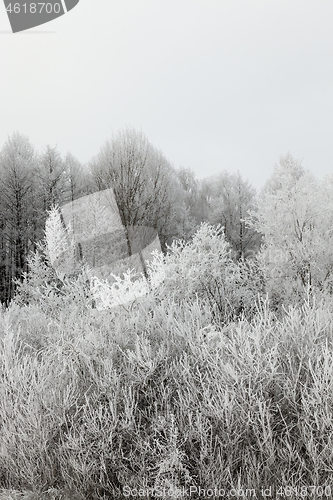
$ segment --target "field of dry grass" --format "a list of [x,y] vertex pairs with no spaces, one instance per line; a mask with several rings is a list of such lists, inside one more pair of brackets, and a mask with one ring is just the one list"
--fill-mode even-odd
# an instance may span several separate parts
[[[198,301],[178,305],[167,299],[155,303],[147,299],[128,310],[97,312],[89,308],[79,316],[71,307],[52,318],[35,306],[12,306],[1,314],[0,353],[1,392],[0,401],[0,485],[5,490],[0,498],[60,499],[71,498],[122,498],[126,489],[149,488],[158,492],[167,487],[170,494],[177,488],[190,486],[225,489],[254,488],[259,498],[262,488],[272,487],[275,492],[282,487],[304,488],[310,486],[329,487],[333,472],[333,353],[333,317],[329,301],[318,303],[306,300],[301,308],[290,308],[279,321],[271,313],[267,303],[262,302],[253,320],[234,322],[227,327],[215,324],[209,310]],[[288,498],[298,498],[292,492]]]

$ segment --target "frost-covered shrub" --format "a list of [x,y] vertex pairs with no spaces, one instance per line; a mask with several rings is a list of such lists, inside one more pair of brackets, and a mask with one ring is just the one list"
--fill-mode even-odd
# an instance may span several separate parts
[[41,301],[52,294],[59,294],[64,283],[58,278],[54,269],[51,265],[46,255],[45,248],[46,247],[39,243],[37,250],[29,255],[27,259],[28,263],[28,272],[23,273],[23,277],[22,282],[17,283],[18,287],[14,301],[22,305],[26,305],[32,303],[37,303]]
[[[176,241],[168,248],[169,252],[165,257],[158,256],[149,267],[150,281],[160,283],[155,288],[155,296],[161,298],[166,296],[171,297],[178,303],[186,301],[191,301],[197,298],[206,303],[214,312],[215,317],[220,321],[227,322],[237,315],[240,305],[240,297],[236,290],[238,270],[230,256],[230,249],[221,226],[212,226],[204,222],[195,234],[190,242]],[[158,280],[153,276],[158,276]]]
[[156,250],[152,252],[153,259],[148,263],[147,267],[147,271],[149,283],[151,290],[157,289],[162,284],[165,279],[165,259],[163,253]]
[[124,278],[111,274],[115,281],[113,284],[109,284],[106,280],[101,280],[95,276],[92,277],[90,281],[90,289],[96,303],[97,309],[101,310],[132,302],[136,300],[137,298],[145,296],[149,291],[149,287],[147,281],[142,274],[138,279],[137,278],[135,270],[129,270],[124,273]]
[[[96,307],[99,311],[145,299],[149,294],[151,298],[162,300],[166,298],[178,304],[198,300],[213,312],[214,319],[225,324],[243,313],[247,316],[253,309],[258,294],[260,278],[256,274],[257,268],[253,265],[233,262],[230,255],[230,249],[221,226],[213,226],[203,223],[190,242],[176,241],[169,247],[169,252],[166,256],[155,251],[153,260],[147,265],[148,278],[131,270],[127,270],[122,277],[110,274],[114,282],[110,283],[92,275],[92,272],[82,266],[79,270],[70,265],[73,257],[73,242],[61,223],[59,210],[53,208],[46,225],[44,242],[39,245],[38,251],[29,257],[29,273],[24,276],[23,283],[19,286],[16,301],[21,304],[40,304],[44,311],[55,311],[59,308],[75,303],[80,306]],[[64,265],[59,265],[59,258],[64,263],[68,254],[66,274]]]
[[29,272],[24,273],[22,282],[17,283],[18,285],[14,299],[14,303],[22,306],[27,305],[38,305],[45,313],[55,314],[66,307],[75,305],[84,308],[88,306],[92,308],[94,301],[90,288],[89,281],[84,269],[79,273],[66,276],[60,279],[55,270],[50,264],[41,246],[39,249],[28,257]]
[[266,296],[266,283],[264,274],[261,268],[259,260],[256,258],[251,258],[239,260],[235,266],[234,282],[235,304],[237,304],[239,316],[241,314],[248,319],[251,319],[257,312],[257,305],[260,301],[260,298]]

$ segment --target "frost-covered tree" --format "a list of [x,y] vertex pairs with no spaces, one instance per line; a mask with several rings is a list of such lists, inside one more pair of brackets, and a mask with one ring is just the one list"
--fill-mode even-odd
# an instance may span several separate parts
[[[125,228],[141,225],[147,225],[156,229],[163,241],[163,231],[172,216],[173,199],[172,184],[170,180],[173,174],[172,167],[161,151],[154,147],[148,140],[144,134],[133,129],[127,129],[112,136],[110,140],[106,142],[90,165],[93,179],[98,190],[113,188],[122,222]],[[129,254],[132,253],[129,242]]]
[[23,280],[18,283],[15,300],[19,304],[38,304],[45,311],[54,312],[62,306],[63,302],[70,303],[81,303],[84,307],[92,304],[88,276],[85,268],[75,260],[75,244],[70,228],[65,228],[62,222],[59,208],[54,205],[48,213],[43,240],[38,243],[36,250],[27,256],[28,270],[23,273]]
[[34,245],[34,240],[36,233],[36,199],[34,189],[34,167],[36,156],[32,145],[27,137],[16,132],[10,136],[0,152],[0,227],[1,231],[0,252],[0,286],[1,300],[7,304],[14,294],[14,284],[13,279],[18,279],[27,268],[27,262],[26,257],[28,252]]
[[70,230],[65,228],[62,222],[59,207],[53,206],[50,211],[45,226],[45,240],[46,254],[50,263],[54,268],[59,278],[62,279],[67,274],[74,272],[75,252],[75,245],[73,237]]
[[72,153],[68,152],[65,157],[63,161],[64,165],[65,187],[63,195],[64,202],[73,201],[84,194],[87,194],[89,191],[88,183],[89,185],[88,173],[89,172],[85,171],[82,165],[79,161]]
[[198,182],[195,178],[194,172],[189,169],[179,168],[171,178],[170,188],[170,199],[172,199],[172,208],[171,215],[167,223],[163,228],[164,238],[167,245],[171,245],[174,239],[183,239],[188,241],[198,228],[201,221],[196,220],[197,207],[196,207],[198,191]]
[[201,208],[202,220],[214,225],[221,224],[224,228],[226,239],[230,245],[234,256],[237,260],[246,257],[251,256],[258,251],[260,236],[253,228],[246,227],[245,220],[249,210],[254,207],[255,197],[256,193],[254,188],[238,174],[231,174],[227,172],[223,172],[213,177],[206,179],[201,183],[200,188]]
[[63,193],[65,186],[65,168],[64,163],[58,150],[56,147],[51,148],[48,144],[43,152],[39,156],[38,163],[38,167],[36,171],[37,177],[39,184],[40,196],[43,204],[42,207],[43,212],[50,210],[53,205],[61,202]]
[[266,274],[268,290],[279,302],[293,300],[297,297],[302,295],[305,288],[331,289],[333,276],[333,183],[332,178],[320,182],[303,169],[299,161],[294,159],[289,155],[280,159],[280,163],[275,166],[274,172],[258,199],[257,208],[251,215],[250,225],[263,234],[264,242],[260,252],[261,261]]

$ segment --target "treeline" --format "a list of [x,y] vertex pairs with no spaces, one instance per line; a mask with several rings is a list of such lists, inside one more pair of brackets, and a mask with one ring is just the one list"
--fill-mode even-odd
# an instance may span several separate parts
[[3,146],[0,152],[0,277],[0,300],[7,305],[13,296],[15,289],[15,280],[20,279],[23,272],[27,270],[27,257],[30,251],[35,251],[37,242],[43,238],[43,234],[47,212],[53,204],[62,203],[78,196],[84,191],[85,181],[85,174],[79,162],[69,153],[63,159],[57,149],[48,146],[39,154],[32,145],[27,137],[18,133],[14,133]]
[[255,254],[259,247],[260,236],[255,228],[249,228],[244,221],[248,211],[255,208],[256,193],[252,186],[238,174],[222,173],[212,178],[198,181],[190,169],[175,169],[160,150],[154,147],[142,133],[132,129],[126,129],[112,136],[88,164],[84,166],[70,153],[63,157],[56,147],[46,146],[42,152],[37,152],[27,137],[17,132],[10,136],[0,151],[0,301],[8,306],[15,292],[16,283],[28,269],[28,253],[36,250],[37,243],[43,238],[46,218],[51,207],[56,204],[60,205],[101,189],[113,188],[124,227],[147,225],[154,228],[158,232],[163,251],[176,239],[190,239],[202,222],[224,226],[226,239],[230,245],[235,261]]

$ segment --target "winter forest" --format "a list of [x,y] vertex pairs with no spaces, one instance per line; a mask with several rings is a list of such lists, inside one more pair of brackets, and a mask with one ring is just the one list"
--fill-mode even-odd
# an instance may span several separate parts
[[225,228],[226,240],[230,245],[235,260],[255,254],[259,247],[260,237],[254,228],[247,227],[243,220],[248,210],[254,207],[255,192],[249,183],[237,175],[224,172],[218,178],[208,179],[199,183],[190,170],[174,169],[162,153],[154,147],[142,133],[128,129],[117,134],[102,147],[98,155],[87,166],[83,166],[69,152],[63,159],[56,148],[46,147],[42,153],[37,153],[27,137],[17,133],[10,137],[0,152],[1,212],[1,283],[0,294],[1,302],[8,306],[15,292],[15,281],[20,280],[28,268],[28,254],[36,250],[37,243],[43,238],[46,219],[51,208],[79,198],[84,195],[113,187],[123,226],[127,227],[145,224],[158,232],[163,251],[176,239],[188,241],[203,221],[213,225],[220,224]]
[[[200,498],[267,498],[332,497],[333,450],[333,175],[320,180],[304,169],[300,161],[288,153],[278,159],[273,173],[260,192],[238,174],[226,171],[199,181],[190,169],[176,169],[143,133],[129,127],[114,134],[87,165],[83,165],[70,153],[63,157],[56,147],[47,146],[39,153],[26,136],[14,132],[0,150],[0,296],[1,304],[0,328],[0,498],[68,499],[184,497]],[[148,227],[158,235],[161,251],[153,251],[148,261],[140,250],[143,271],[122,268],[115,257],[109,281],[95,276],[73,239],[70,227],[65,225],[60,208],[67,204],[111,188],[131,255],[129,236],[137,228]],[[63,257],[63,267],[55,265]]]

